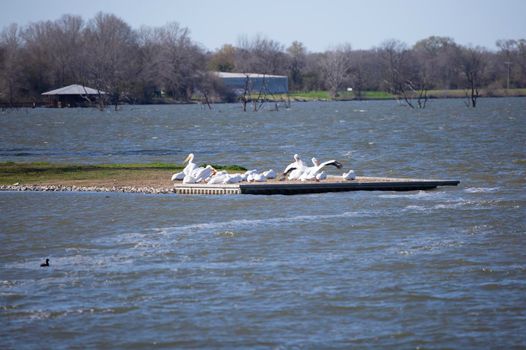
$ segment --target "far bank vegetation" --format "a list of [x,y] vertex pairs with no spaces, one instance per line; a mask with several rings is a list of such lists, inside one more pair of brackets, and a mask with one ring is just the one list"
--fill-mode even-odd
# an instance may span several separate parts
[[452,38],[433,36],[423,39],[411,46],[394,39],[387,40],[368,50],[353,50],[350,44],[345,43],[322,52],[312,52],[297,40],[287,46],[266,37],[240,38],[236,45],[225,45],[214,51],[209,51],[192,40],[189,29],[174,22],[161,27],[131,28],[126,22],[112,14],[99,13],[87,21],[78,16],[66,15],[57,20],[32,23],[23,27],[12,23],[0,32],[0,104],[5,107],[45,104],[42,92],[71,84],[80,84],[107,92],[105,99],[112,104],[130,103],[141,104],[201,101],[212,102],[234,102],[239,98],[226,89],[211,72],[217,71],[288,75],[290,96],[314,96],[318,94],[329,99],[366,99],[377,94],[382,98],[395,98],[413,108],[424,108],[431,97],[464,95],[468,106],[475,108],[478,96],[507,95],[526,88],[526,39],[505,39],[497,41],[498,50],[489,50],[483,47],[458,45]]

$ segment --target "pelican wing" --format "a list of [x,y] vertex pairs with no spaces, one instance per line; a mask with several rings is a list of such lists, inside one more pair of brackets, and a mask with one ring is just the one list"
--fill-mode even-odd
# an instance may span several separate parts
[[343,168],[342,167],[342,164],[339,162],[335,160],[330,160],[325,162],[324,162],[320,164],[320,169],[326,166],[330,165],[334,166],[339,169]]

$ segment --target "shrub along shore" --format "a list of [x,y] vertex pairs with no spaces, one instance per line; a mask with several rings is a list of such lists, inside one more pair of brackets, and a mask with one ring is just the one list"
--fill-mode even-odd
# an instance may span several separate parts
[[[183,165],[166,163],[132,164],[104,164],[94,165],[72,164],[55,164],[43,162],[23,163],[5,162],[0,164],[0,190],[7,191],[74,191],[107,192],[154,193],[173,193],[172,173],[183,170]],[[243,167],[235,165],[212,165],[215,169],[230,171],[247,171]]]

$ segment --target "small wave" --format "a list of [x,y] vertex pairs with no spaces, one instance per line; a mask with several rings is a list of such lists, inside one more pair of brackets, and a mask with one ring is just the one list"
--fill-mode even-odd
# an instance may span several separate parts
[[413,211],[411,210],[418,211],[425,211],[430,209],[423,206],[415,205],[410,205],[403,208],[406,210]]
[[460,198],[460,199],[452,201],[447,201],[427,206],[419,205],[408,205],[402,210],[407,211],[427,211],[455,209],[479,210],[485,209],[489,209],[495,206],[495,202],[491,201],[471,201]]
[[97,308],[99,307],[83,308],[64,310],[39,310],[17,311],[11,313],[11,317],[20,318],[26,318],[32,320],[39,320],[52,319],[71,316],[71,315],[92,314],[122,314],[138,309],[134,306],[115,306],[117,307]]
[[501,188],[497,187],[492,187],[488,188],[482,187],[469,187],[471,188],[467,188],[463,191],[470,193],[486,193],[495,192],[499,190]]
[[406,193],[388,194],[382,194],[378,196],[381,198],[399,198],[420,199],[436,199],[445,195],[441,192],[433,192],[419,191],[417,192]]
[[232,238],[239,235],[239,234],[233,231],[222,231],[216,234],[216,235],[220,237],[228,238]]
[[369,211],[365,212],[345,212],[340,214],[310,215],[303,215],[291,217],[267,218],[259,219],[239,219],[221,222],[193,224],[182,226],[171,227],[160,229],[160,232],[164,234],[174,234],[182,232],[195,231],[193,232],[210,231],[235,231],[232,229],[253,228],[259,226],[284,225],[294,225],[299,223],[310,222],[331,219],[353,217],[367,216],[374,215],[373,211]]

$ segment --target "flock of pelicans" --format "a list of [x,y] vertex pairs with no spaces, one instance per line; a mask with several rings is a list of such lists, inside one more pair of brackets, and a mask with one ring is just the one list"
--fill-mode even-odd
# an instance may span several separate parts
[[[233,184],[245,181],[250,182],[264,182],[268,179],[275,179],[277,175],[273,169],[260,173],[256,170],[249,170],[242,174],[238,173],[230,174],[225,171],[217,171],[210,165],[203,167],[198,167],[194,161],[194,154],[190,153],[184,161],[185,167],[182,172],[173,174],[171,181],[180,181],[184,184],[206,183],[207,184]],[[342,164],[335,160],[331,160],[320,163],[316,158],[312,158],[313,166],[308,166],[300,159],[299,155],[295,154],[294,161],[286,167],[282,174],[281,180],[287,179],[289,180],[312,181],[319,181],[327,178],[327,174],[323,169],[330,165],[340,169],[342,168]],[[347,180],[354,180],[356,177],[353,170],[350,170],[342,174],[342,179]]]

